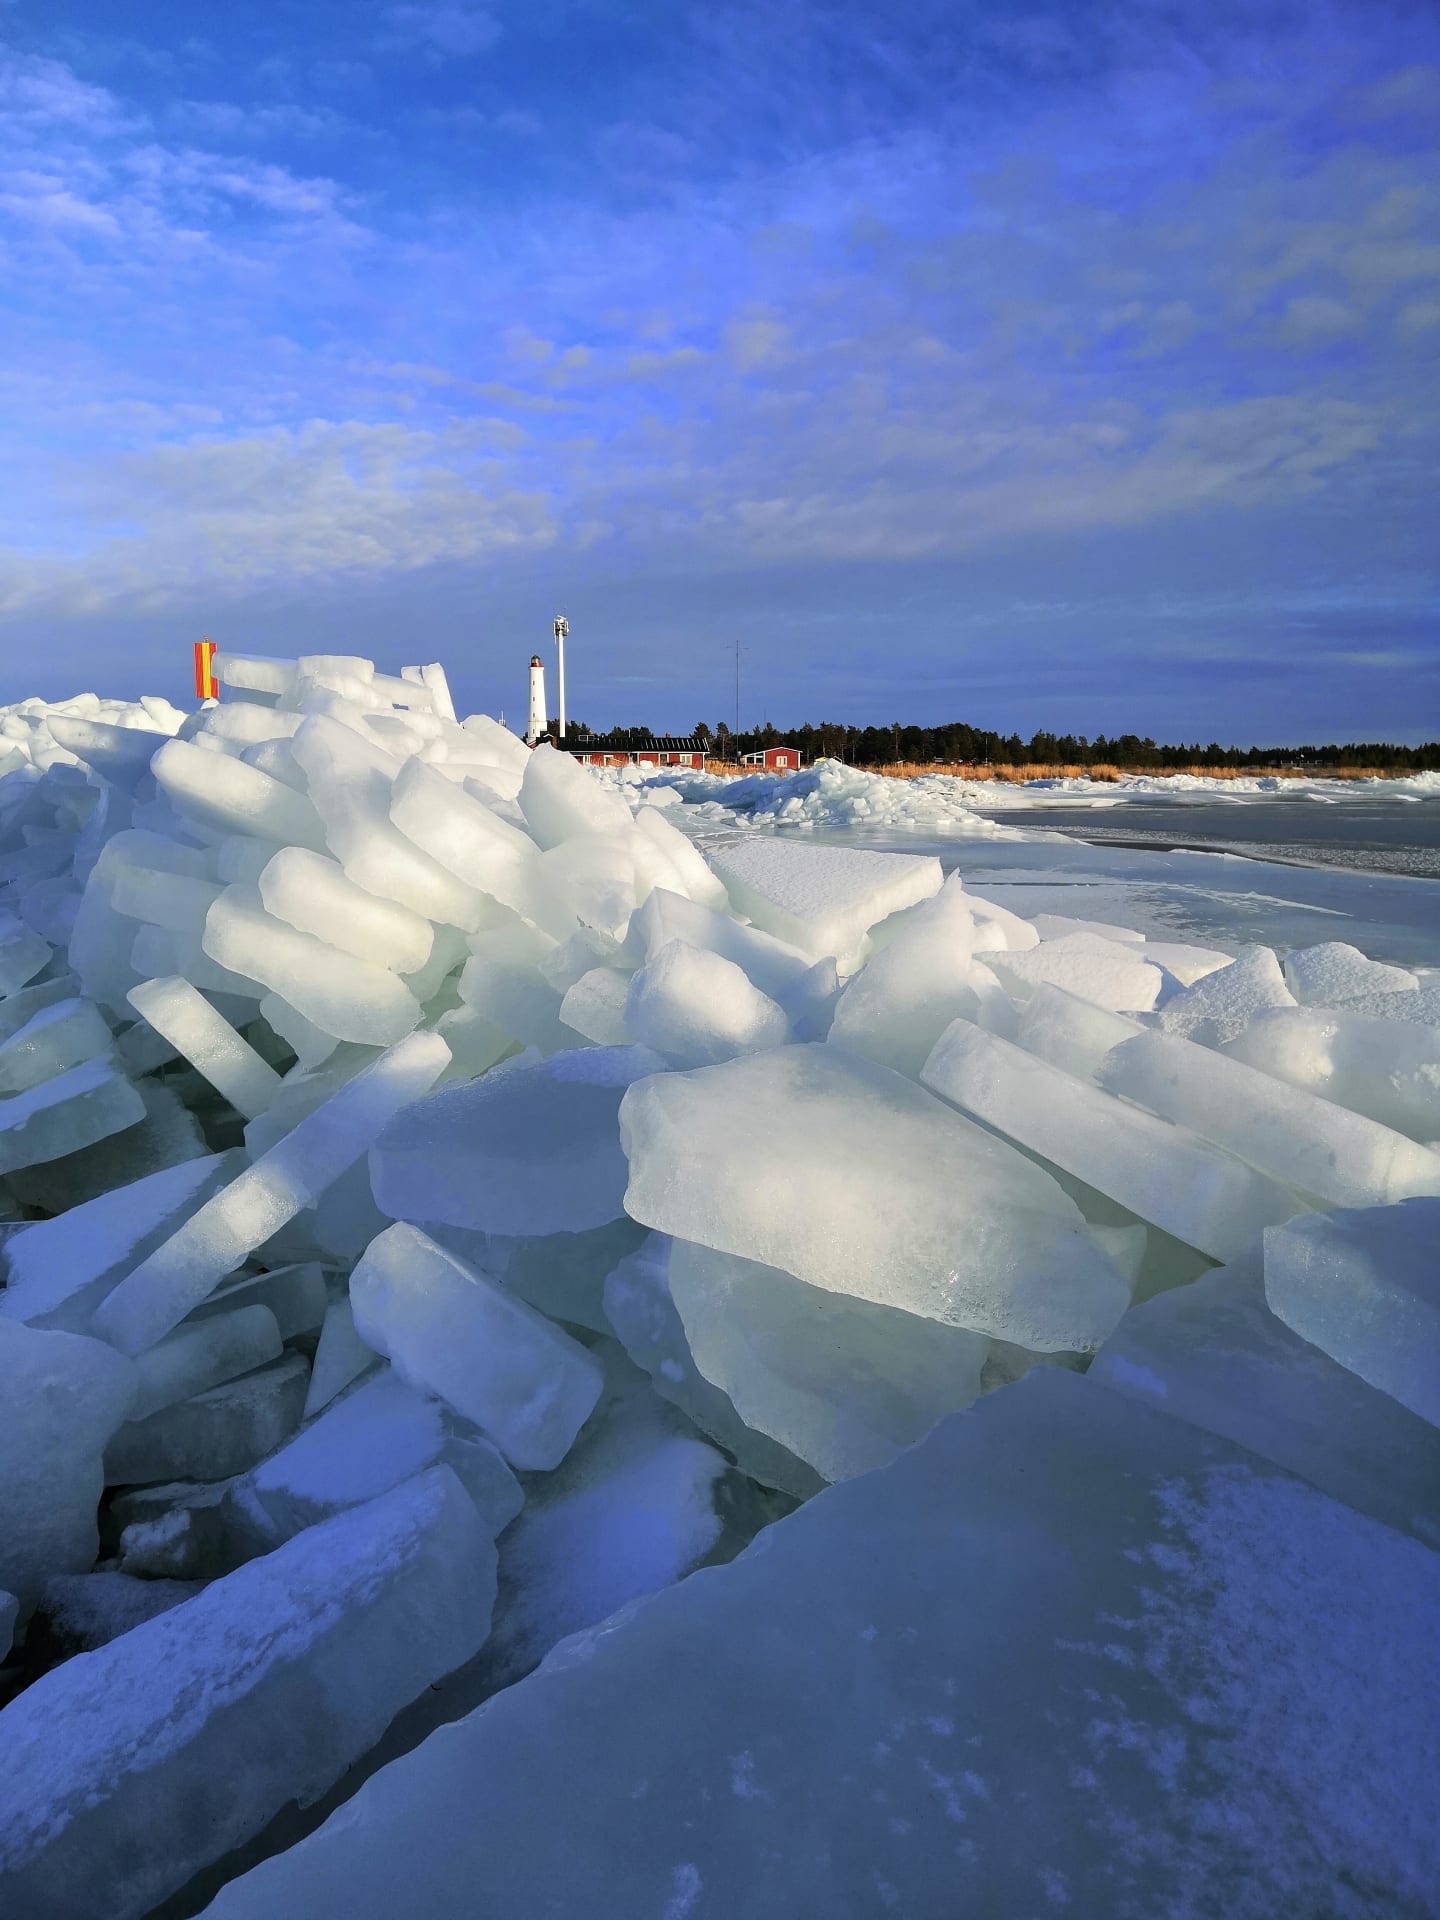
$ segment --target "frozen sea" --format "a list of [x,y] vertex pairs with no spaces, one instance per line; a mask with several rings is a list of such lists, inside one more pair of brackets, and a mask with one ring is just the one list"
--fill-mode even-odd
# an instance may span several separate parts
[[1092,799],[1028,794],[1022,805],[975,807],[1007,831],[994,839],[893,828],[871,822],[801,829],[811,841],[933,854],[979,891],[1025,915],[1050,911],[1132,927],[1150,936],[1235,948],[1257,941],[1283,950],[1328,941],[1348,941],[1376,959],[1417,967],[1440,967],[1440,797],[1318,801],[1298,794],[1132,796]]

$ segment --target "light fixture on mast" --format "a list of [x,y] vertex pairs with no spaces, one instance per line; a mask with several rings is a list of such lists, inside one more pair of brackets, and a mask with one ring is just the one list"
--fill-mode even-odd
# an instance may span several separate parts
[[558,731],[561,741],[566,737],[566,692],[564,643],[569,633],[569,621],[563,616],[557,616],[552,624],[557,647],[558,659]]

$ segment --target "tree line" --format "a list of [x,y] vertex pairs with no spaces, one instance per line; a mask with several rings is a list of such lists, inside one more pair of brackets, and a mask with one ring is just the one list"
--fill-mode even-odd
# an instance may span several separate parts
[[901,762],[984,765],[1112,765],[1127,769],[1298,767],[1314,769],[1360,767],[1415,771],[1440,769],[1440,740],[1413,747],[1376,742],[1248,748],[1201,742],[1168,744],[1128,733],[1116,737],[1057,734],[1041,729],[1027,739],[1016,733],[1004,735],[958,722],[928,727],[901,724],[861,727],[825,722],[781,730],[770,725],[737,734],[723,720],[713,727],[702,721],[693,730],[709,752],[728,760],[767,746],[797,746],[806,758],[832,757],[863,767]]

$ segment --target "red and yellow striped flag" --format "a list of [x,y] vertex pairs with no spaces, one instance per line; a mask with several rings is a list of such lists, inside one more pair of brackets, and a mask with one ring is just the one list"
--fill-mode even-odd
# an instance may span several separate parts
[[194,648],[195,685],[197,698],[203,700],[218,697],[218,683],[214,675],[213,660],[218,647],[207,639],[202,639]]

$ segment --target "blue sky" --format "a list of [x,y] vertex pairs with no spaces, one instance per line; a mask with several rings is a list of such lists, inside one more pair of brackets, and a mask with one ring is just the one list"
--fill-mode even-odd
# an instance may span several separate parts
[[763,4],[278,0],[245,10],[124,0],[0,0],[0,695],[187,690],[189,641],[446,661],[463,704],[524,714],[525,664],[560,609],[570,616],[572,710],[593,722],[678,728],[731,715],[735,639],[744,645],[742,719],[926,720],[1221,740],[1433,737],[1439,732],[1440,14],[1431,4],[992,4],[766,0]]

